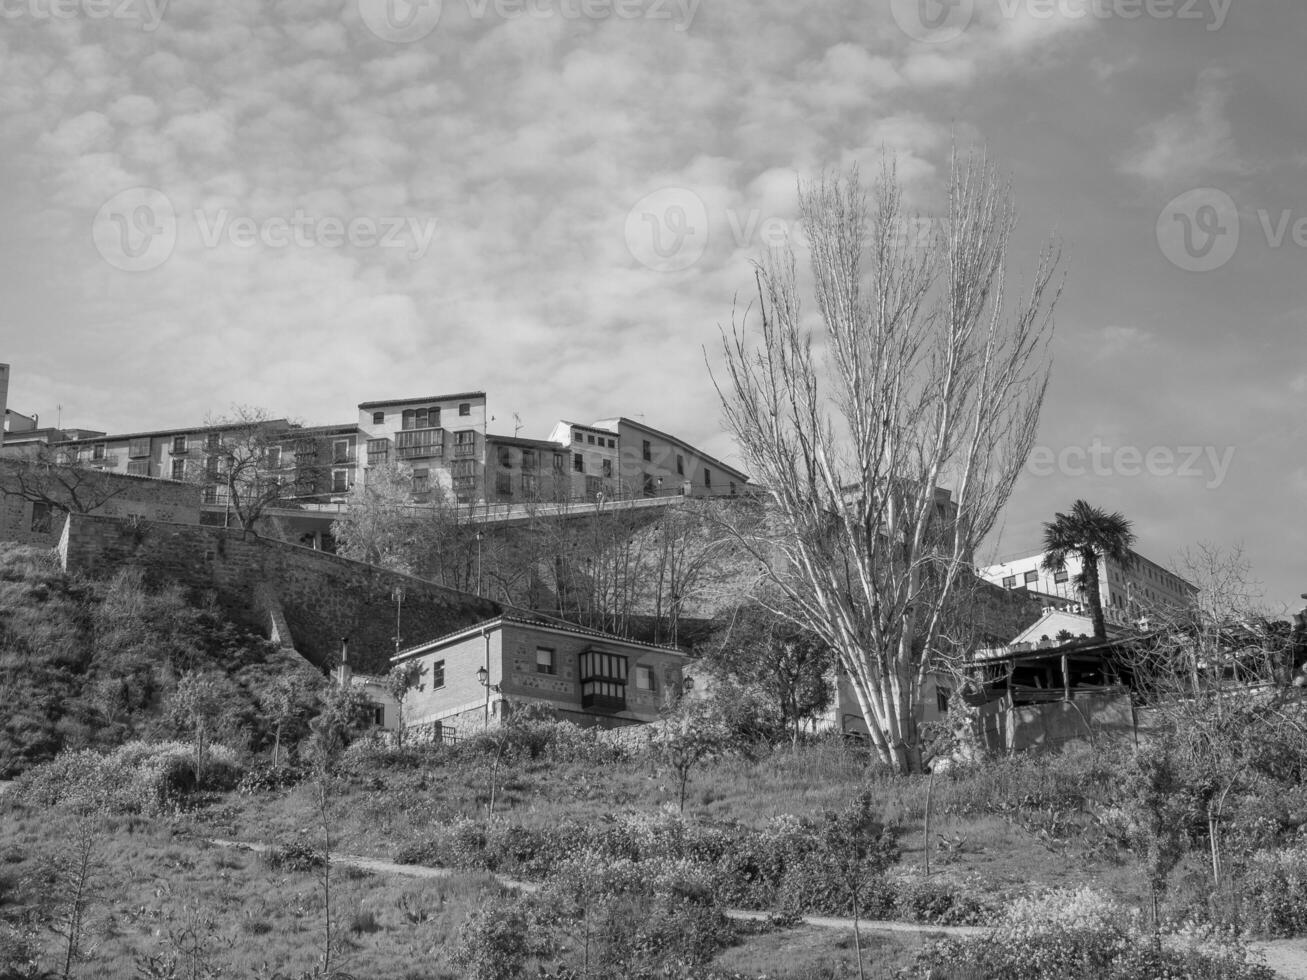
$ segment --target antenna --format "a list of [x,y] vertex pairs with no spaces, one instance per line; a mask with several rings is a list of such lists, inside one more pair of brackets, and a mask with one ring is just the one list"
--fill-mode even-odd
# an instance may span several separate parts
[[57,420],[56,429],[61,428],[62,404],[57,404]]
[[516,412],[514,412],[513,417],[515,425],[514,428],[514,437],[516,438],[523,425],[520,415]]

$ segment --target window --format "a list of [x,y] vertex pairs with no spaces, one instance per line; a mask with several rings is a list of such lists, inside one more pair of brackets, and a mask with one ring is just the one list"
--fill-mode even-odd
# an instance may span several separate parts
[[415,494],[426,493],[430,491],[430,474],[428,468],[414,468],[412,472],[412,489]]
[[146,437],[130,440],[128,454],[130,458],[136,458],[149,457],[151,453],[150,439]]
[[582,473],[584,472],[584,459],[581,453],[575,453],[573,456],[573,469],[575,472]]
[[337,469],[332,471],[332,493],[342,493],[348,491],[348,471],[343,469]]
[[602,475],[605,477],[612,477],[612,460],[605,457],[602,461]]
[[185,460],[179,459],[175,459],[171,461],[171,479],[178,481],[183,480],[185,475]]
[[187,437],[184,435],[178,435],[173,437],[171,450],[173,454],[183,454],[187,452]]
[[52,507],[46,503],[33,503],[30,530],[34,533],[50,533],[52,524]]
[[948,688],[936,685],[937,710],[942,713],[946,713],[948,709],[948,703],[952,691]]
[[353,462],[353,448],[351,440],[335,440],[332,445],[333,463],[344,463]]
[[1038,579],[1038,572],[1034,570],[1024,572],[1024,585],[1029,586],[1037,583]]
[[578,443],[583,442],[583,435],[579,432],[574,432],[574,441]]
[[652,457],[651,452],[651,444],[649,440],[642,440],[642,459],[645,461],[651,461]]
[[458,407],[458,413],[460,417],[465,417],[470,416],[471,412],[470,411],[471,407],[470,403],[460,403]]
[[265,458],[265,464],[270,468],[279,468],[281,464],[282,447],[278,446],[267,447]]
[[370,716],[371,724],[375,727],[384,727],[384,705],[374,702],[369,702]]
[[476,435],[474,430],[458,430],[454,434],[454,457],[467,457],[474,456],[476,452]]
[[462,460],[453,462],[450,468],[453,479],[453,483],[455,491],[471,491],[476,489],[476,465],[474,460]]
[[521,480],[523,493],[527,495],[534,495],[538,490],[537,478],[534,473],[523,473]]
[[205,446],[206,450],[213,451],[219,449],[221,445],[221,434],[217,432],[211,432],[206,435]]
[[704,487],[711,487],[711,472],[708,468],[704,468]]
[[1054,577],[1054,581],[1057,583],[1066,583],[1069,579],[1069,574],[1066,569],[1062,569],[1055,572]]
[[643,492],[645,496],[655,496],[655,484],[653,475],[646,472],[643,476]]
[[103,460],[106,455],[106,445],[103,443],[98,443],[93,446],[92,455],[93,460]]
[[371,439],[367,441],[368,466],[374,466],[381,465],[387,462],[389,458],[390,440],[386,438]]
[[731,496],[735,496],[737,493],[737,489],[735,481],[730,481],[729,486],[729,492]]
[[676,459],[676,466],[678,475],[684,475],[684,458],[682,454],[677,454]]
[[220,464],[220,457],[216,456],[209,456],[205,461],[205,471],[207,476],[211,479],[216,479],[220,474],[221,469]]
[[498,473],[496,476],[496,492],[501,496],[511,497],[513,494],[512,477],[511,473]]
[[555,653],[553,649],[542,647],[536,647],[536,672],[544,674],[555,674]]
[[1016,584],[1016,578],[1014,574],[1013,576],[1007,576],[1002,579],[1002,585],[1004,588],[1011,589],[1015,588]]
[[372,423],[379,426],[385,424],[385,411],[376,411],[372,413]]
[[432,678],[431,685],[433,689],[443,688],[445,684],[445,660],[440,660],[433,663],[431,669]]
[[656,690],[656,686],[655,673],[653,667],[641,665],[636,667],[635,678],[636,686],[637,690],[652,691]]
[[534,471],[537,467],[537,459],[535,450],[527,449],[523,449],[521,456],[521,468],[525,471]]
[[590,650],[582,653],[579,658],[579,671],[582,690],[582,707],[607,710],[624,710],[626,706],[625,694],[627,679],[627,657],[598,651]]
[[561,453],[555,453],[553,456],[553,468],[555,472],[563,472],[565,468],[565,456]]
[[610,437],[607,441],[607,448],[616,448],[615,440]]
[[498,458],[500,467],[506,469],[512,469],[512,455],[511,450],[507,447],[500,447],[498,454]]
[[589,434],[587,437],[588,444],[595,444],[596,440],[595,436],[593,434]]
[[136,460],[129,460],[127,471],[128,475],[144,476],[148,477],[150,474],[150,459],[138,459]]
[[428,428],[420,430],[402,431],[396,433],[395,442],[396,457],[400,459],[423,458],[440,458],[443,454],[444,431],[438,428]]
[[219,487],[210,485],[203,488],[202,499],[202,503],[212,505],[217,503],[219,498]]

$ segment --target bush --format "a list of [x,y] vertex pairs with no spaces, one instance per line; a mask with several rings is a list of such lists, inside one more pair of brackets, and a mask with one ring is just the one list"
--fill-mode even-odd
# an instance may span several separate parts
[[327,856],[320,846],[309,840],[302,838],[297,839],[270,847],[263,855],[264,862],[271,870],[305,873],[317,870],[326,866]]
[[276,766],[266,763],[261,763],[249,768],[241,778],[236,787],[239,793],[246,795],[278,791],[297,785],[308,777],[308,772],[303,766],[287,764]]
[[130,742],[105,755],[91,750],[65,752],[19,777],[11,791],[14,800],[38,806],[62,806],[79,809],[97,809],[112,813],[156,813],[181,801],[188,794],[200,789],[220,791],[235,787],[241,772],[234,752],[224,746],[210,746],[203,771],[197,774],[192,746],[174,742]]
[[1002,977],[1012,980],[1042,980],[1047,977],[1093,977],[1108,980],[1152,980],[1159,977],[1184,977],[1190,980],[1272,980],[1276,974],[1264,967],[1249,963],[1244,949],[1232,943],[1181,946],[1174,942],[1159,943],[1139,928],[1138,915],[1128,915],[1093,890],[1085,889],[1077,892],[1058,891],[1014,903],[996,933],[972,939],[945,940],[927,945],[918,955],[914,969],[897,974],[904,979],[927,974],[945,980],[981,977]]
[[1236,882],[1236,892],[1245,927],[1252,932],[1272,938],[1307,936],[1307,851],[1298,847],[1274,851],[1264,851],[1253,855]]

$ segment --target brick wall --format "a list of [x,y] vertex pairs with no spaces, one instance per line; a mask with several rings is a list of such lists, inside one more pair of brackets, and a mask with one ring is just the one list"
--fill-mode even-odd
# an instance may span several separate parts
[[[84,500],[103,500],[93,513],[113,517],[186,524],[199,524],[200,488],[190,484],[136,477],[85,469],[72,471],[85,489],[79,491]],[[29,465],[24,460],[0,458],[0,539],[43,547],[54,547],[59,540],[64,524],[62,513],[53,512],[47,521],[40,506],[13,494],[18,490],[18,473]],[[53,500],[67,500],[54,479],[43,479],[39,485]]]
[[95,515],[71,515],[58,546],[65,569],[90,575],[109,575],[122,566],[141,566],[151,582],[179,582],[200,594],[212,594],[229,618],[268,634],[270,595],[278,601],[295,648],[318,666],[332,666],[339,660],[340,638],[349,637],[350,665],[361,673],[383,674],[389,669],[396,624],[395,588],[404,589],[400,623],[401,643],[409,645],[465,627],[500,614],[499,604],[419,579],[322,552],[225,528],[152,522],[132,522]]

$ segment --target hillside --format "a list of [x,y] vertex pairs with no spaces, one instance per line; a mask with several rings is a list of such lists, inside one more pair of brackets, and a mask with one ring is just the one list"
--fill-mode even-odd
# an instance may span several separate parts
[[236,746],[261,749],[269,739],[269,726],[262,717],[257,696],[273,677],[289,675],[302,679],[302,697],[307,700],[324,677],[300,657],[282,651],[232,622],[204,599],[177,586],[149,589],[139,569],[126,569],[107,579],[93,580],[63,573],[47,551],[14,544],[0,544],[0,696],[7,709],[0,726],[0,778],[9,778],[65,749],[110,747],[136,737],[161,738],[179,734],[183,725],[172,708],[179,678],[194,672],[211,674],[229,703],[217,737]]

